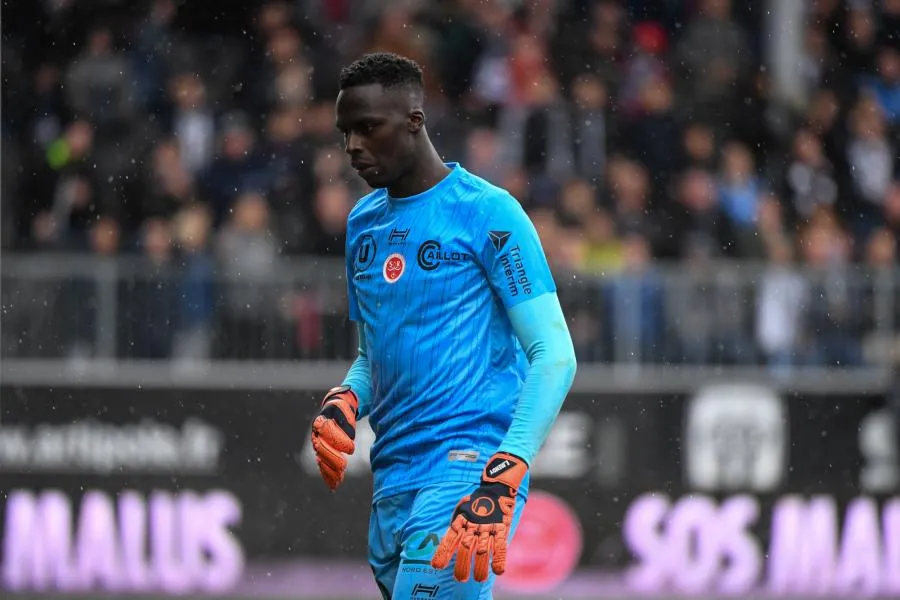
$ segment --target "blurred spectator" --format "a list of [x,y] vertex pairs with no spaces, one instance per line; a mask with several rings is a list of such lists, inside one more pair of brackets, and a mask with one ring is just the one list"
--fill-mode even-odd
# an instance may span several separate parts
[[673,111],[674,104],[673,91],[668,81],[663,76],[647,79],[639,91],[638,106],[639,115],[632,121],[628,130],[630,153],[643,163],[653,178],[653,189],[656,190],[655,200],[659,202],[664,194],[674,173],[680,165],[680,156],[672,150],[681,144],[681,131]]
[[118,252],[121,242],[121,232],[117,220],[104,216],[92,221],[87,230],[87,243],[94,256],[101,261],[87,274],[79,273],[67,280],[62,287],[62,305],[64,309],[61,331],[66,339],[63,345],[65,354],[70,358],[76,360],[98,356],[112,349],[104,346],[103,340],[115,340],[117,331],[115,320],[106,321],[99,310],[99,296],[112,288],[113,296],[115,289],[114,267],[106,262]]
[[146,16],[138,24],[135,31],[130,63],[134,77],[135,92],[142,109],[155,113],[165,109],[165,83],[172,65],[172,49],[177,37],[171,28],[179,8],[173,0],[152,0],[151,6]]
[[883,210],[884,224],[896,237],[900,238],[900,179],[895,179],[891,184],[886,192]]
[[713,128],[702,120],[690,122],[684,127],[681,141],[682,161],[682,167],[686,169],[693,168],[713,170],[717,167],[717,142]]
[[58,66],[50,63],[44,63],[37,68],[33,77],[32,113],[26,125],[28,133],[27,137],[34,146],[35,151],[44,152],[50,144],[59,137],[69,116],[70,110],[66,102],[63,92],[60,70]]
[[625,117],[632,118],[642,113],[644,91],[649,84],[665,79],[668,75],[667,65],[662,57],[667,49],[668,41],[665,32],[659,24],[650,22],[637,23],[632,30],[633,40],[631,52],[623,66],[623,76],[618,100]]
[[616,362],[628,363],[657,362],[664,358],[663,337],[664,325],[663,294],[663,282],[654,271],[651,259],[650,243],[640,234],[631,233],[622,239],[623,268],[603,284],[604,321],[608,324],[606,345],[613,350],[611,355]]
[[877,38],[877,29],[870,3],[857,2],[850,5],[842,26],[843,38],[838,42],[838,46],[842,52],[841,62],[844,69],[851,73],[870,73],[874,71],[874,55]]
[[760,183],[756,175],[753,157],[748,148],[739,142],[732,142],[724,146],[722,153],[722,161],[718,177],[718,202],[734,227],[738,236],[745,238],[757,219],[759,198],[762,191]]
[[170,357],[172,340],[177,323],[176,300],[178,291],[174,283],[173,272],[173,256],[171,226],[167,219],[153,218],[144,222],[141,234],[141,244],[142,254],[138,269],[133,278],[124,285],[119,295],[131,309],[125,314],[120,316],[120,344],[127,344],[123,352],[128,358],[143,359],[161,359]]
[[103,25],[90,30],[81,54],[71,64],[66,75],[65,89],[69,105],[77,114],[89,118],[98,125],[108,125],[121,123],[133,116],[135,109],[135,99],[132,87],[133,78],[129,64],[124,55],[115,51],[112,31]]
[[862,318],[860,288],[853,280],[848,268],[851,250],[850,237],[838,225],[832,213],[820,209],[815,218],[804,230],[801,240],[804,261],[809,273],[809,291],[804,320],[805,354],[807,364],[819,366],[859,366],[862,357],[860,341]]
[[574,170],[577,175],[597,184],[601,183],[605,171],[608,134],[608,120],[606,114],[608,99],[608,92],[601,79],[591,74],[583,74],[575,79],[572,91],[572,105],[570,119],[574,145],[573,150]]
[[567,90],[577,75],[584,72],[597,73],[608,89],[618,89],[621,79],[620,56],[624,31],[624,8],[620,3],[610,0],[600,0],[591,6],[587,20],[578,16],[571,22],[564,22],[560,24],[552,41],[552,51],[554,72],[559,74],[562,89]]
[[897,42],[892,43],[882,43],[879,47],[877,53],[877,75],[873,77],[868,77],[864,79],[863,87],[874,95],[890,125],[895,128],[900,126],[900,49]]
[[847,146],[847,162],[849,166],[855,194],[854,211],[856,233],[859,239],[866,239],[871,231],[881,223],[880,217],[887,190],[893,177],[895,149],[888,140],[885,121],[880,106],[874,100],[864,97],[854,107],[850,115],[850,135]]
[[897,326],[900,322],[900,304],[897,300],[900,294],[895,284],[899,269],[897,261],[897,238],[894,233],[886,229],[876,229],[867,240],[864,256],[866,265],[872,269],[871,276],[864,289],[864,301],[863,305],[864,321],[862,327],[864,333],[863,342],[866,364],[895,364],[900,357],[900,337],[897,333]]
[[500,185],[503,180],[505,173],[504,165],[501,158],[500,145],[497,134],[491,127],[475,127],[468,135],[466,145],[465,166],[468,170],[494,184]]
[[319,187],[315,199],[315,213],[319,226],[316,237],[311,249],[313,254],[320,255],[344,256],[346,241],[346,222],[353,204],[348,186],[340,182]]
[[702,247],[708,249],[712,257],[732,257],[736,254],[734,229],[718,204],[713,178],[707,171],[692,169],[683,174],[677,186],[676,198],[667,209],[666,229],[667,233],[662,244],[667,257],[686,257],[693,248]]
[[728,270],[712,270],[712,261],[720,255],[708,237],[687,238],[683,256],[685,268],[676,281],[672,282],[665,296],[667,321],[674,335],[669,341],[670,347],[666,349],[669,359],[677,363],[694,364],[752,364],[756,357],[748,328],[752,310],[748,295],[738,274]]
[[168,84],[173,106],[170,130],[179,147],[179,154],[183,167],[193,176],[210,165],[214,155],[216,134],[214,116],[207,102],[207,90],[199,75],[192,73],[182,73],[173,77]]
[[777,375],[787,374],[793,366],[797,365],[800,358],[798,354],[801,332],[802,317],[807,294],[806,283],[801,274],[794,266],[794,249],[786,238],[775,238],[767,245],[769,261],[762,275],[757,296],[756,311],[756,340],[766,364],[770,366]]
[[808,23],[805,29],[802,55],[797,68],[797,74],[803,83],[806,98],[815,90],[834,82],[830,71],[837,61],[833,55],[834,50],[829,44],[828,38],[823,27],[817,23]]
[[583,223],[585,234],[585,254],[582,269],[586,272],[596,274],[617,273],[623,266],[623,250],[621,242],[616,234],[614,221],[609,213],[603,209],[587,215]]
[[94,167],[94,127],[86,120],[76,120],[68,125],[62,135],[51,143],[45,151],[35,155],[22,182],[21,203],[18,214],[19,231],[26,239],[30,238],[38,248],[64,247],[71,249],[84,249],[88,246],[87,229],[96,216],[102,207],[98,194],[99,183],[96,178]]
[[218,255],[225,286],[222,291],[224,304],[221,314],[223,343],[221,349],[223,357],[234,359],[261,359],[270,351],[277,325],[273,320],[277,306],[277,280],[272,280],[277,263],[278,248],[271,230],[269,208],[265,196],[254,192],[248,192],[239,196],[235,201],[229,220],[225,224],[218,240]]
[[638,233],[644,235],[653,246],[658,245],[662,234],[660,230],[669,226],[652,217],[649,203],[650,183],[646,169],[636,162],[620,157],[616,157],[609,162],[607,191],[609,195],[608,204],[616,224],[617,231],[624,233]]
[[224,117],[220,139],[220,151],[209,167],[199,175],[203,198],[212,207],[214,223],[217,227],[223,224],[227,214],[231,212],[234,200],[238,195],[250,192],[267,192],[269,187],[268,164],[265,158],[259,151],[256,134],[247,117],[241,113],[230,113]]
[[560,94],[557,81],[551,74],[545,73],[542,77],[532,80],[523,92],[523,99],[528,109],[523,126],[523,136],[522,163],[525,168],[534,174],[546,176],[557,182],[563,181],[574,174],[574,149],[572,145],[571,117],[568,108]]
[[824,154],[821,141],[812,131],[806,128],[800,128],[794,136],[790,157],[786,167],[784,184],[785,188],[785,195],[791,210],[793,223],[801,222],[810,218],[819,207],[833,207],[837,200],[838,188],[833,167]]
[[731,0],[699,0],[699,14],[688,23],[683,36],[677,44],[675,62],[679,67],[680,80],[684,88],[682,115],[688,111],[706,115],[714,124],[722,126],[730,119],[738,83],[748,72],[750,65],[750,51],[744,31],[731,17]]
[[142,188],[143,196],[141,203],[141,217],[149,218],[156,217],[170,217],[181,208],[195,199],[195,189],[193,177],[185,166],[177,140],[171,138],[160,140],[156,145],[145,170]]
[[173,343],[173,356],[184,361],[206,360],[209,356],[215,310],[215,292],[214,281],[216,273],[215,259],[211,253],[210,242],[212,221],[209,210],[202,203],[184,207],[176,216],[174,222],[176,238],[182,264],[179,286],[178,330]]

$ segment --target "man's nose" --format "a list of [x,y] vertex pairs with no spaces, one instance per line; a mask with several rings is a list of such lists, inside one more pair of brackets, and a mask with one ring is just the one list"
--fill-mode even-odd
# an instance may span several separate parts
[[360,136],[353,133],[349,133],[346,137],[345,142],[345,152],[349,155],[357,154],[361,151]]

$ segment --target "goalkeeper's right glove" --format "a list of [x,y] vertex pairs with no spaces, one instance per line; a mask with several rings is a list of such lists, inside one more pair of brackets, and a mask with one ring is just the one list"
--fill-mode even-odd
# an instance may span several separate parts
[[347,462],[345,454],[353,454],[355,447],[354,441],[359,400],[349,386],[344,385],[330,389],[323,400],[322,409],[312,424],[312,443],[316,456],[316,460],[322,477],[331,490],[335,490],[343,480]]

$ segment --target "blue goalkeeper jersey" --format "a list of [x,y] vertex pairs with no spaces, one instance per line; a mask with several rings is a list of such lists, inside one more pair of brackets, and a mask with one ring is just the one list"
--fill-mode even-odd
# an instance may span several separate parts
[[364,328],[371,375],[372,398],[367,412],[376,437],[371,453],[375,499],[438,481],[477,481],[489,456],[494,453],[509,428],[528,365],[523,349],[514,335],[507,310],[522,302],[556,290],[536,230],[517,200],[505,191],[472,174],[456,163],[446,164],[452,171],[430,190],[412,197],[393,198],[382,188],[360,199],[348,217],[347,266],[350,317]]

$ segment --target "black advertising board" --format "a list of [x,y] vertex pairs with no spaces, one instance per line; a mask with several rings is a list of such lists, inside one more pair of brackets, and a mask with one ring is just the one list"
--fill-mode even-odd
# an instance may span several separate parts
[[[546,522],[523,529],[514,547],[546,547],[559,530],[570,532],[553,542],[574,549],[568,562],[538,581],[533,567],[506,579],[512,590],[584,583],[602,589],[612,580],[628,590],[732,593],[765,587],[778,594],[900,592],[900,530],[897,439],[894,419],[881,396],[778,395],[757,385],[701,387],[691,395],[572,394],[533,468],[533,523]],[[335,495],[320,482],[308,444],[308,427],[319,402],[320,392],[90,388],[0,388],[0,564],[6,589],[81,591],[92,589],[173,592],[264,592],[253,572],[273,573],[274,565],[311,560],[364,561],[371,482],[366,460],[373,433],[363,423],[346,481]]]

